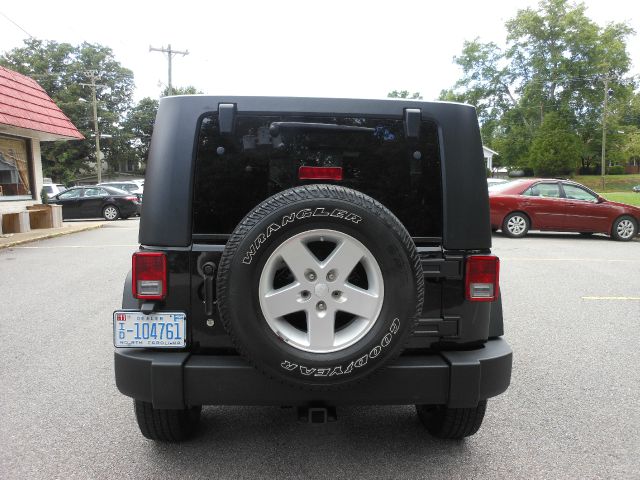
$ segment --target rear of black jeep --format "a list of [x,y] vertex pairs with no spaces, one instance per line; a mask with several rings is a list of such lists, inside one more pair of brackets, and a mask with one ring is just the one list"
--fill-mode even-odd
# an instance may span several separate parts
[[510,381],[512,351],[504,340],[498,282],[499,260],[491,254],[488,202],[480,138],[474,109],[464,105],[414,102],[248,97],[190,97],[164,98],[158,114],[147,171],[139,250],[124,289],[122,310],[114,312],[115,370],[118,390],[135,399],[136,416],[143,435],[156,440],[182,440],[194,432],[202,405],[284,405],[297,407],[313,421],[326,421],[340,405],[416,405],[419,417],[431,433],[441,438],[463,438],[479,430],[488,398],[504,392]]

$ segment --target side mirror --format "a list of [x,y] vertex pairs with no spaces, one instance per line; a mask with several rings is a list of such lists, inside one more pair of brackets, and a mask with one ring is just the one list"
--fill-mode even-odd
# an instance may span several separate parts
[[598,196],[597,201],[596,203],[601,204],[599,203],[604,203],[605,201],[606,200],[602,197]]

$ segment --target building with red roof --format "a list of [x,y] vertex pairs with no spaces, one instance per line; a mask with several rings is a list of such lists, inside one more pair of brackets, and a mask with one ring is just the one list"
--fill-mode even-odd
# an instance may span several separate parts
[[24,211],[28,207],[40,202],[40,193],[43,183],[40,143],[50,141],[81,140],[83,136],[37,82],[26,76],[0,66],[0,215]]

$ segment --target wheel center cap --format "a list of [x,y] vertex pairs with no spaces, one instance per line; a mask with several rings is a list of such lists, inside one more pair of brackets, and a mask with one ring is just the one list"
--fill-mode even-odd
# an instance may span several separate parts
[[323,298],[328,294],[328,290],[329,290],[327,285],[323,283],[320,283],[315,286],[315,295],[318,297]]

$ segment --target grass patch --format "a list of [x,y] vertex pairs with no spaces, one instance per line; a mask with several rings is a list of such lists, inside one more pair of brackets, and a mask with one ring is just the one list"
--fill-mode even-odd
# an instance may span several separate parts
[[605,192],[600,194],[608,200],[623,203],[640,207],[640,194],[632,192]]
[[634,194],[631,190],[633,186],[640,185],[640,174],[631,174],[627,175],[605,175],[605,189],[603,190],[601,185],[602,185],[601,177],[596,175],[580,176],[576,176],[571,179],[586,186],[597,192],[615,192],[628,192]]

